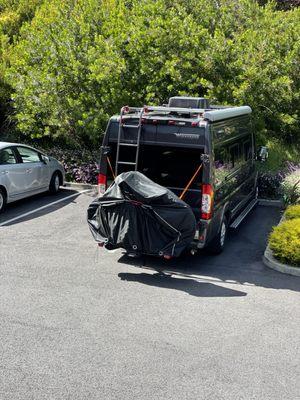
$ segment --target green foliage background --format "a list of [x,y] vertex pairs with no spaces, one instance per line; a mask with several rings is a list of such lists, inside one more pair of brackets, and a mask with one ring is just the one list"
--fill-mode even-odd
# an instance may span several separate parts
[[0,93],[2,120],[2,132],[9,132],[16,129],[24,135],[33,138],[46,138],[74,143],[98,144],[109,116],[119,111],[121,105],[163,104],[173,95],[207,96],[217,103],[241,105],[248,104],[253,108],[254,124],[263,139],[276,137],[290,143],[300,143],[299,117],[300,97],[300,8],[292,8],[286,11],[278,10],[275,3],[258,4],[255,0],[218,0],[209,2],[202,0],[42,0],[0,0]]

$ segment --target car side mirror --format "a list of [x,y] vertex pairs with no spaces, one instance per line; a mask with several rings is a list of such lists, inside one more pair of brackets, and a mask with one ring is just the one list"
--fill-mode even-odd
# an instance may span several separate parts
[[257,155],[257,160],[263,162],[265,162],[268,158],[268,148],[265,146],[261,146],[258,148]]
[[42,155],[42,160],[46,165],[49,164],[50,160],[48,159],[50,158],[44,155]]

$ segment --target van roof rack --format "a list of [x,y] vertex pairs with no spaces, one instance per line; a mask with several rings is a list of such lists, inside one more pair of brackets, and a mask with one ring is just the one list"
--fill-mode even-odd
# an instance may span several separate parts
[[192,108],[187,108],[163,106],[153,106],[135,107],[124,106],[122,109],[122,116],[129,116],[133,114],[133,113],[138,115],[142,112],[144,116],[153,116],[157,113],[166,113],[189,114],[194,114],[198,118],[202,118],[203,120],[207,120],[213,122],[221,120],[238,116],[250,114],[252,111],[250,107],[246,106],[228,107],[220,106],[220,108],[217,106],[208,109]]

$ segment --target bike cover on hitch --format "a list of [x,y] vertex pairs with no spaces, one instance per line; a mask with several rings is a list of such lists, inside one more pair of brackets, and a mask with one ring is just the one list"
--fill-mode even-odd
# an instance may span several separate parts
[[155,183],[139,172],[131,171],[119,175],[103,195],[91,203],[88,209],[87,216],[89,227],[96,241],[103,244],[108,249],[123,248],[131,253],[178,257],[193,240],[196,228],[196,220],[191,208],[171,191]]

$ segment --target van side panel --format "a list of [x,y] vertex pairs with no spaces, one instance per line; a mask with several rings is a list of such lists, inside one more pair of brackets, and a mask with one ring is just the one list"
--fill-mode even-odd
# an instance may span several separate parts
[[213,161],[215,196],[215,213],[227,203],[230,214],[232,219],[247,202],[253,193],[256,175],[255,173],[253,141],[252,128],[250,122],[250,117],[244,116],[212,124],[213,157]]

